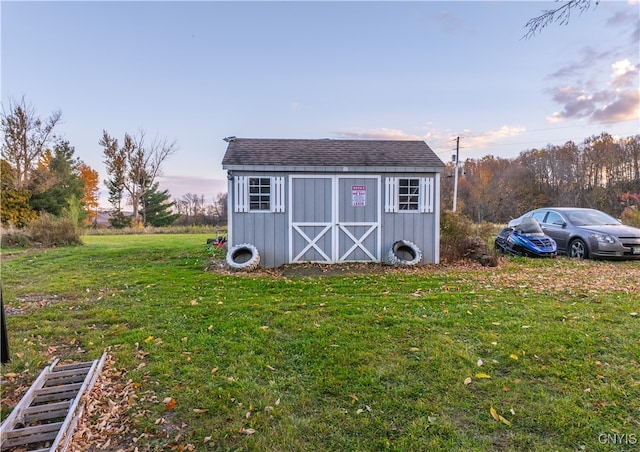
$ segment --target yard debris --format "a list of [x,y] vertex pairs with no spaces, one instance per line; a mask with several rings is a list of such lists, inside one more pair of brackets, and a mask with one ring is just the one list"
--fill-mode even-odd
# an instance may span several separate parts
[[[83,451],[114,450],[125,452],[138,450],[136,444],[143,438],[150,439],[156,437],[166,440],[168,444],[172,445],[178,442],[175,438],[180,436],[169,437],[170,432],[175,433],[185,426],[176,426],[165,420],[156,432],[140,432],[136,427],[140,419],[150,416],[150,412],[141,407],[150,402],[159,403],[157,396],[153,390],[143,390],[143,386],[128,378],[125,370],[116,368],[115,358],[108,354],[103,369],[91,392],[84,395],[85,408],[74,433],[72,441],[68,450],[76,452]],[[189,450],[188,444],[184,444],[184,450]]]

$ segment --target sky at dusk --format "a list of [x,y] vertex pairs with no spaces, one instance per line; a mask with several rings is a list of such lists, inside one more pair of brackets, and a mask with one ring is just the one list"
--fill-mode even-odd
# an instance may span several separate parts
[[[204,195],[207,203],[226,189],[226,176],[221,164],[226,147],[223,137],[268,138],[401,139],[425,140],[444,162],[450,160],[457,136],[461,136],[460,160],[490,155],[511,158],[528,149],[583,139],[604,132],[624,137],[640,133],[640,4],[636,1],[601,1],[582,13],[574,11],[567,25],[552,24],[530,39],[524,39],[526,21],[559,4],[552,1],[482,1],[336,2],[286,1],[104,2],[82,1],[58,2],[5,1],[1,1],[1,99],[3,108],[23,97],[43,119],[59,109],[64,117],[56,131],[75,148],[75,155],[106,178],[100,141],[103,130],[122,141],[125,133],[175,140],[179,150],[165,162],[160,185],[176,199],[188,193]],[[107,190],[100,187],[104,205]]]

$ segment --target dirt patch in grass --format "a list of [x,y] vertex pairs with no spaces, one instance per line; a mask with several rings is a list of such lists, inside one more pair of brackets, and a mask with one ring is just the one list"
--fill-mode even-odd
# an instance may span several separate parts
[[64,301],[64,299],[54,294],[31,294],[27,296],[15,298],[19,304],[17,305],[5,306],[5,312],[7,315],[18,314],[24,314],[34,309],[39,308],[46,307],[59,302]]

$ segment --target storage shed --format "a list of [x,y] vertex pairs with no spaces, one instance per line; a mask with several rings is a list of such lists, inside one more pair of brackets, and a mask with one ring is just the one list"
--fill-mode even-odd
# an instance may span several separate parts
[[418,250],[413,263],[439,263],[440,177],[445,165],[424,141],[305,139],[254,139],[227,137],[228,146],[222,164],[228,175],[229,228],[228,245],[230,251],[243,245],[259,252],[259,265],[272,268],[294,263],[389,262],[399,241]]

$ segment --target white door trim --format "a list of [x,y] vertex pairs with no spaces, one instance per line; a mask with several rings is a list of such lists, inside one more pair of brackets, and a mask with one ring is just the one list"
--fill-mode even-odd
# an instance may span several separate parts
[[[381,175],[345,174],[338,175],[289,175],[289,204],[288,208],[289,228],[289,263],[307,262],[300,260],[304,254],[312,248],[326,260],[314,262],[327,263],[347,262],[346,258],[354,251],[359,248],[374,262],[380,262],[381,258],[380,254],[382,239],[381,229],[382,211],[382,192]],[[294,198],[293,193],[294,179],[330,179],[331,217],[328,221],[300,222],[293,222],[293,202]],[[340,201],[339,184],[339,179],[355,179],[372,179],[376,181],[376,204],[375,208],[376,222],[339,222]],[[293,240],[296,233],[305,240],[305,247],[294,256]],[[318,241],[327,234],[331,234],[331,250],[321,249],[318,245]],[[345,237],[354,242],[347,251],[340,255],[340,239]],[[313,239],[303,231],[302,227],[324,227]],[[355,226],[365,226],[369,228],[358,239],[348,228]],[[374,250],[366,248],[364,241],[377,231],[377,238]]]

